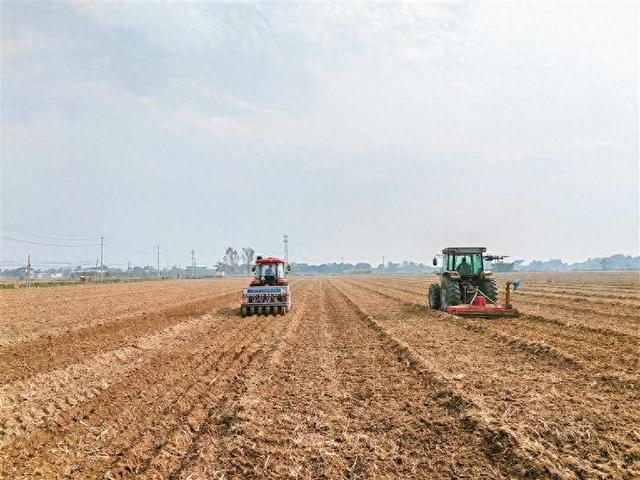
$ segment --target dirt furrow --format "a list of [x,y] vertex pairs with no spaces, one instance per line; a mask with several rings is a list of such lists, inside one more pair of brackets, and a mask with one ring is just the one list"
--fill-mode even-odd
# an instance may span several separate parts
[[253,378],[260,376],[289,334],[292,324],[296,324],[305,313],[306,301],[309,294],[309,288],[305,288],[304,293],[295,295],[296,303],[287,317],[277,317],[278,328],[269,327],[270,334],[262,337],[256,348],[250,352],[246,365],[234,375],[233,382],[226,393],[220,396],[217,403],[208,402],[201,404],[195,415],[190,416],[193,423],[189,432],[178,435],[157,453],[148,470],[140,478],[177,478],[197,460],[203,448],[223,441],[228,435],[233,434],[232,426],[239,411],[238,400],[242,398]]
[[[514,305],[523,313],[527,314],[530,318],[536,321],[540,318],[550,320],[545,323],[556,323],[560,326],[579,329],[588,332],[600,333],[606,335],[615,336],[635,342],[640,338],[640,315],[631,308],[627,308],[627,315],[623,318],[601,314],[586,314],[574,311],[569,311],[563,308],[557,308],[552,304],[532,301],[516,295],[513,301]],[[428,285],[418,285],[414,287],[400,286],[393,282],[382,283],[378,281],[372,281],[367,279],[360,282],[378,289],[396,291],[413,297],[416,304],[427,305],[427,297]]]
[[128,317],[73,331],[67,334],[34,341],[24,342],[8,347],[0,347],[0,380],[4,383],[27,379],[35,375],[69,366],[99,353],[121,348],[141,337],[158,330],[179,323],[185,318],[201,315],[216,309],[230,308],[238,303],[239,292],[233,291],[215,295],[193,302],[189,302],[163,309],[158,309],[135,316]]
[[[81,328],[85,328],[126,317],[130,317],[156,311],[158,298],[162,298],[164,308],[190,302],[196,302],[212,295],[229,292],[240,288],[242,284],[238,279],[231,281],[191,281],[141,282],[136,287],[127,288],[127,284],[80,286],[73,288],[59,288],[35,289],[16,292],[0,291],[0,310],[3,314],[3,321],[0,325],[0,346],[4,347],[27,341],[60,335]],[[102,293],[98,295],[91,295],[92,289],[99,289]],[[85,296],[77,295],[77,291],[84,292]],[[55,303],[50,302],[52,297],[56,299]]]
[[636,307],[640,307],[640,295],[629,293],[625,295],[618,294],[596,289],[575,289],[575,290],[551,288],[546,288],[538,286],[526,285],[522,288],[521,293],[533,296],[548,296],[548,298],[557,298],[569,301],[580,301],[600,305],[604,303],[619,306]]
[[339,294],[325,279],[317,279],[318,286],[309,300],[308,311],[316,313],[302,318],[297,333],[264,375],[263,380],[253,384],[238,401],[238,411],[225,442],[215,437],[203,443],[210,446],[203,450],[189,469],[183,471],[181,478],[281,478],[288,476],[307,478],[363,478],[368,477],[417,478],[502,478],[506,475],[523,474],[523,466],[502,462],[499,452],[493,449],[500,441],[494,438],[491,446],[459,418],[461,413],[444,407],[430,383],[426,383],[418,376],[383,343],[379,334],[367,324],[360,311]]
[[[576,368],[589,372],[599,381],[598,385],[608,389],[618,384],[624,389],[640,383],[637,367],[639,361],[640,339],[617,332],[598,328],[586,327],[575,328],[562,322],[528,315],[524,315],[517,319],[466,319],[447,315],[451,322],[476,333],[482,333],[496,342],[513,349],[522,351],[539,358],[543,361],[552,361],[561,366]],[[423,298],[407,289],[397,289],[391,286],[385,289],[373,286],[370,282],[348,282],[390,300],[402,302],[410,312],[427,316],[440,314],[418,304]]]
[[[621,300],[640,300],[640,277],[636,280],[628,279],[629,284],[607,285],[598,282],[593,279],[588,283],[582,283],[578,284],[570,283],[541,283],[538,281],[532,281],[530,277],[521,275],[517,273],[511,274],[499,274],[494,277],[500,283],[520,279],[522,288],[532,292],[562,294],[572,298],[585,296],[594,297],[600,297]],[[394,283],[400,283],[410,288],[419,287],[430,284],[437,280],[437,276],[433,275],[427,275],[418,277],[385,277],[384,281],[390,281]]]
[[340,283],[344,292],[393,336],[405,342],[428,361],[431,369],[455,385],[460,392],[480,409],[481,415],[496,429],[507,429],[530,454],[561,475],[572,476],[614,476],[631,478],[638,474],[638,432],[628,429],[628,425],[639,424],[640,397],[637,385],[601,385],[596,389],[597,380],[542,355],[530,356],[525,348],[520,351],[495,341],[483,332],[465,328],[467,323],[441,313],[425,310],[416,313],[415,306],[408,309],[402,300],[380,294],[378,298],[355,284]]
[[[278,325],[284,325],[286,317],[241,319],[235,309],[204,321],[211,325],[206,332],[196,327],[185,336],[183,346],[158,351],[148,362],[137,365],[135,370],[125,374],[121,380],[111,385],[99,395],[50,420],[43,431],[13,443],[3,453],[3,460],[14,458],[14,464],[3,462],[0,475],[12,468],[11,479],[31,471],[42,471],[44,479],[53,475],[76,476],[82,478],[95,478],[106,468],[107,473],[129,473],[148,469],[152,459],[164,451],[163,445],[190,428],[204,404],[215,396],[223,395],[234,384],[234,377],[246,364],[252,352],[262,348],[266,333],[276,334]],[[22,452],[29,452],[29,462],[22,465],[15,460]]]
[[[610,330],[565,323],[559,320],[548,320],[543,317],[524,315],[517,319],[467,320],[456,320],[493,336],[496,340],[544,357],[557,359],[568,364],[577,364],[582,368],[598,373],[608,381],[639,382],[640,338],[623,334]],[[417,306],[423,298],[420,294],[409,289],[390,287],[386,289],[372,287],[379,294],[383,293]],[[360,286],[370,286],[370,282],[360,282]],[[612,372],[611,365],[616,367]]]

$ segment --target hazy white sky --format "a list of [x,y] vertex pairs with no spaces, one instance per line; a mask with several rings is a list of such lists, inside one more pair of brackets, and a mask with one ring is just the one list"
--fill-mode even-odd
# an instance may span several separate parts
[[[199,263],[214,263],[228,246],[253,246],[261,254],[281,254],[281,234],[290,233],[291,260],[312,262],[401,260],[429,261],[433,253],[448,245],[487,245],[491,251],[528,259],[562,258],[571,261],[616,253],[639,254],[638,4],[571,3],[331,4],[93,3],[3,3],[2,60],[3,111],[2,200],[4,237],[59,245],[97,243],[72,237],[106,236],[105,263],[155,263],[155,244],[161,244],[162,263],[189,264],[191,247],[197,251]],[[94,261],[99,250],[95,246],[71,248],[20,243],[5,239],[2,246],[4,264],[32,253],[37,261]]]

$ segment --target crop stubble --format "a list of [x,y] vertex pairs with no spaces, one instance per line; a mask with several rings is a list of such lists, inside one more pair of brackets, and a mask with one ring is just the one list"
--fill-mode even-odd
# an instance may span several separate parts
[[424,307],[428,277],[357,277],[303,278],[292,281],[294,307],[288,316],[240,318],[237,311],[242,280],[161,282],[144,284],[63,287],[38,291],[7,291],[0,293],[3,320],[0,334],[0,478],[283,478],[287,477],[634,478],[640,476],[639,282],[637,274],[540,275],[528,275],[515,301],[524,314],[520,319],[469,320],[450,317]]

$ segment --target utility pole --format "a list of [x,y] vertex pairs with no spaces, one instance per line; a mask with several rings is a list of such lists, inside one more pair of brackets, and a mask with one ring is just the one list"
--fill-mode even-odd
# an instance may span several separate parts
[[289,240],[288,237],[290,237],[286,234],[284,234],[283,237],[284,247],[284,251],[285,263],[287,264],[289,263],[288,254],[288,244]]
[[195,250],[192,249],[191,252],[191,260],[192,258],[191,265],[191,273],[192,273],[191,277],[194,278],[195,278],[195,268],[196,264],[195,255]]
[[104,271],[103,253],[104,245],[104,235],[101,235],[100,259],[100,274],[101,280],[103,279]]
[[26,276],[25,274],[27,285],[27,289],[31,288],[30,287],[31,279],[31,265],[30,254],[28,254],[28,258],[26,270]]
[[159,278],[160,270],[160,247],[161,246],[157,245],[157,278]]

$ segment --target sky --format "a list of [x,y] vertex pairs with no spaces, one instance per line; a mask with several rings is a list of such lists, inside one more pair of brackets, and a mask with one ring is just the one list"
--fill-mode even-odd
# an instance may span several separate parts
[[2,266],[23,261],[30,252],[36,265],[92,263],[99,255],[99,235],[104,235],[106,265],[155,264],[156,245],[160,245],[161,264],[190,264],[193,248],[199,264],[211,265],[222,257],[226,246],[251,246],[262,255],[282,255],[282,234],[290,234],[290,260],[300,262],[370,262],[410,260],[426,263],[446,245],[484,245],[491,252],[528,260],[558,258],[573,262],[617,253],[640,254],[639,100],[638,96],[639,10],[638,3],[488,3],[281,3],[21,2],[2,2]]

